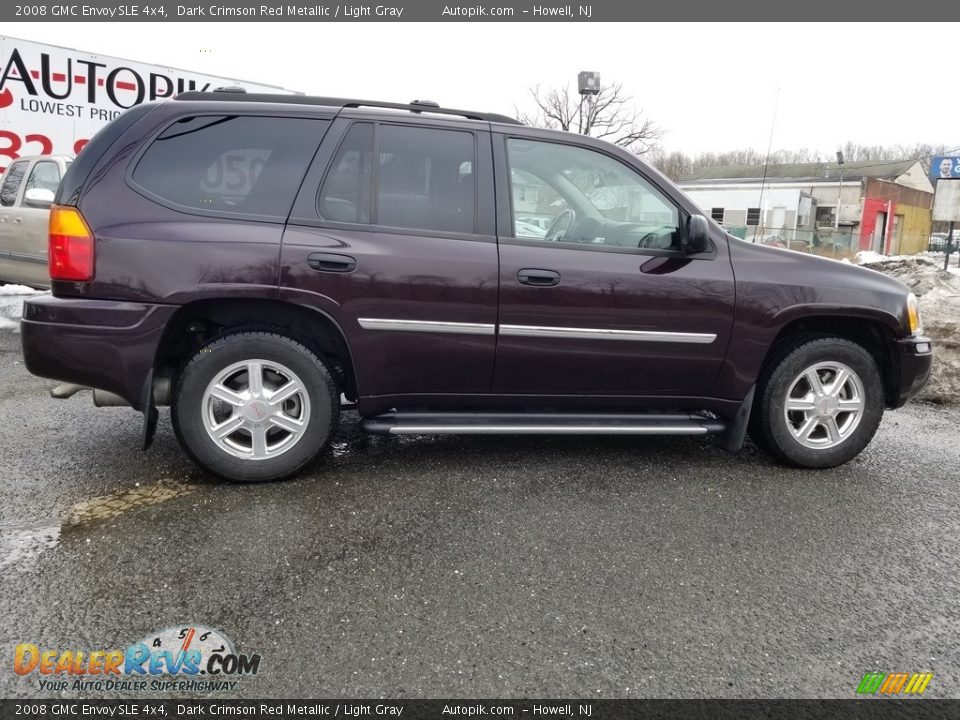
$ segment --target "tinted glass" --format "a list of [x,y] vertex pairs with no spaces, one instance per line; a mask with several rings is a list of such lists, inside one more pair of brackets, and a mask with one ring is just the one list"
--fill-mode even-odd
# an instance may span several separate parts
[[680,248],[680,225],[678,208],[640,174],[625,164],[600,152],[585,148],[555,143],[510,139],[508,145],[515,237],[553,242],[557,241],[634,248],[668,250]]
[[475,146],[473,133],[439,129],[384,125],[381,129],[378,188],[378,225],[462,233],[474,233],[475,183],[474,174]]
[[25,173],[29,164],[27,161],[20,161],[12,164],[7,170],[3,178],[2,186],[0,184],[0,205],[7,207],[13,206],[15,204],[19,188]]
[[44,189],[56,193],[61,179],[59,167],[56,162],[40,161],[35,164],[26,182],[25,191],[36,188]]
[[78,200],[81,187],[98,161],[112,144],[139,119],[158,106],[150,104],[146,104],[133,107],[99,130],[81,150],[74,163],[69,165],[58,190],[55,202],[59,204],[75,205]]
[[143,188],[168,202],[194,209],[283,218],[287,215],[297,189],[328,123],[324,120],[292,118],[237,116],[199,116],[182,119],[169,127],[151,144],[140,160],[133,174],[134,181]]
[[318,211],[321,217],[338,222],[370,223],[372,183],[373,128],[369,122],[353,125],[342,142],[332,163],[319,195]]

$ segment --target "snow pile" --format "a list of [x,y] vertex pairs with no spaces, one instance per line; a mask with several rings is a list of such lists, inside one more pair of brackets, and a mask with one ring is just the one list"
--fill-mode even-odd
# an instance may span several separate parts
[[860,252],[855,258],[856,263],[896,278],[909,287],[918,297],[924,333],[934,340],[934,359],[930,379],[919,397],[930,401],[955,403],[960,402],[960,275],[942,270],[942,254],[938,263],[931,252],[912,256],[882,256],[868,252]]
[[19,320],[22,314],[22,308],[23,302],[27,297],[36,295],[42,292],[22,285],[0,285],[0,330],[10,329],[16,332],[19,327]]
[[36,290],[27,286],[12,284],[0,284],[0,296],[34,295],[41,294],[45,291]]
[[937,262],[927,254],[899,256],[883,256],[868,251],[857,253],[854,262],[865,267],[882,272],[899,280],[906,285],[919,297],[941,288],[949,292],[960,293],[960,279],[955,274],[942,271],[942,258]]

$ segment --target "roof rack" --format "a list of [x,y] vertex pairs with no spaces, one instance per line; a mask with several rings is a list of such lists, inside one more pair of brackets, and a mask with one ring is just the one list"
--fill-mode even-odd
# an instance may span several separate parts
[[519,125],[524,124],[516,119],[502,114],[445,108],[427,100],[416,100],[410,103],[399,103],[353,99],[297,95],[238,92],[232,89],[228,90],[218,89],[212,92],[190,91],[179,94],[173,99],[184,101],[194,101],[211,100],[235,102],[276,103],[328,106],[342,108],[357,108],[364,107],[405,110],[419,114],[425,112],[459,116],[474,120]]

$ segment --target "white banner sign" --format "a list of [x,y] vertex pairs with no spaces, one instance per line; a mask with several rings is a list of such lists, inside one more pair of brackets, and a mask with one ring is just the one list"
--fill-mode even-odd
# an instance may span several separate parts
[[960,179],[941,179],[936,180],[936,188],[933,209],[933,221],[960,222]]

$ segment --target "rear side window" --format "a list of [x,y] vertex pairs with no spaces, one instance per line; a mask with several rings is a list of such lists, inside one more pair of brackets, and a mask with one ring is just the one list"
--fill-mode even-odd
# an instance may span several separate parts
[[297,118],[243,116],[195,116],[182,119],[169,127],[154,140],[140,159],[132,175],[133,182],[158,200],[189,209],[276,218],[286,218],[297,189],[328,124],[326,120]]
[[463,233],[474,233],[475,186],[473,173],[475,150],[473,133],[448,130],[385,125],[381,127],[378,191],[378,225]]
[[331,221],[366,224],[370,222],[372,179],[373,127],[370,123],[359,123],[352,126],[340,146],[321,189],[318,207],[321,216]]
[[0,206],[10,207],[15,204],[19,189],[25,173],[29,164],[29,161],[20,161],[12,164],[3,177],[2,185],[0,185]]
[[475,233],[475,138],[470,132],[380,124],[379,157],[374,161],[374,126],[369,123],[357,123],[351,127],[341,144],[319,193],[318,208],[320,216],[328,220],[439,232]]

